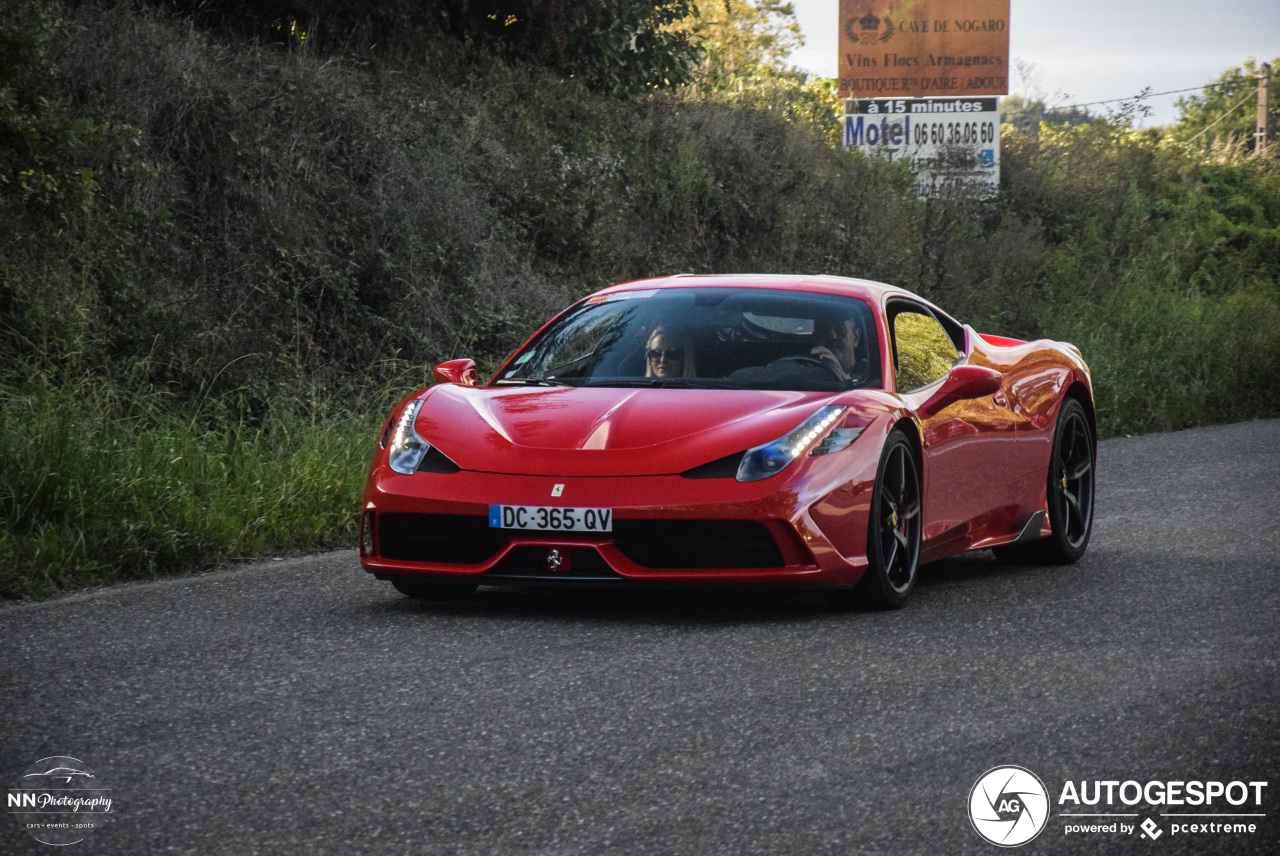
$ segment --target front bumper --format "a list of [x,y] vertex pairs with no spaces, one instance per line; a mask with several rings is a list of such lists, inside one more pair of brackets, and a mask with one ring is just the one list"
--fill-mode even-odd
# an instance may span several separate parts
[[[504,585],[761,585],[844,586],[855,584],[865,569],[865,506],[871,483],[848,482],[811,495],[789,482],[739,483],[731,479],[696,480],[675,476],[557,478],[469,472],[404,476],[377,467],[369,480],[361,522],[361,564],[377,577]],[[488,516],[490,504],[613,508],[614,530],[608,533],[572,533],[489,528]]]

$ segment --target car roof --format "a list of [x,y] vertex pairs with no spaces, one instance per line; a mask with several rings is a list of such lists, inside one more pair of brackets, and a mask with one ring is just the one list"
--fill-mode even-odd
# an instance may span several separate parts
[[875,281],[854,278],[824,275],[785,274],[695,274],[682,273],[627,282],[597,291],[593,296],[620,292],[666,288],[719,287],[783,289],[859,297],[878,305],[885,296],[898,295],[919,300],[918,296],[904,289]]

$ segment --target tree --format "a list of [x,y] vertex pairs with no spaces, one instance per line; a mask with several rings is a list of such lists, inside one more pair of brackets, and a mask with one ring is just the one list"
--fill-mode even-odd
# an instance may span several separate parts
[[1001,101],[1002,122],[1014,125],[1020,132],[1032,136],[1038,136],[1040,123],[1054,126],[1070,126],[1088,124],[1098,118],[1083,107],[1053,108],[1046,106],[1044,100],[1015,94],[1006,97]]
[[807,125],[834,145],[838,145],[840,101],[833,80],[810,77],[787,64],[793,51],[804,44],[792,3],[781,0],[699,0],[697,12],[676,25],[691,31],[705,52],[685,96],[698,100],[706,98],[738,108],[747,108],[780,116],[787,121]]
[[543,65],[596,91],[635,93],[688,83],[702,55],[696,40],[683,22],[697,15],[694,0],[437,0],[428,4],[409,0],[379,0],[378,4],[351,0],[159,0],[203,26],[221,27],[249,36],[286,40],[302,38],[322,49],[360,52],[373,49],[412,50],[415,42],[445,35],[510,59]]
[[693,15],[683,21],[682,26],[689,27],[700,40],[706,53],[697,75],[698,83],[712,89],[721,89],[738,84],[745,79],[783,75],[794,77],[796,73],[787,67],[787,61],[794,50],[803,45],[803,38],[791,3],[774,0],[704,0]]
[[1033,137],[1038,136],[1041,122],[1052,126],[1070,126],[1088,124],[1099,118],[1083,107],[1061,105],[1072,100],[1072,96],[1061,90],[1050,96],[1045,93],[1041,84],[1041,74],[1037,64],[1016,57],[1013,63],[1015,76],[1022,94],[1015,94],[1005,97],[1001,102],[1002,122],[1013,125],[1019,132]]
[[[1251,153],[1256,147],[1257,103],[1256,97],[1260,65],[1251,57],[1242,66],[1225,71],[1215,83],[1205,87],[1200,94],[1179,98],[1176,103],[1180,111],[1179,121],[1170,129],[1169,138],[1207,150],[1217,145],[1236,145]],[[1280,82],[1280,58],[1272,59],[1270,80],[1271,104],[1267,119],[1268,140],[1274,142],[1280,126],[1280,110],[1276,107]]]
[[485,44],[511,56],[541,63],[599,90],[632,94],[689,82],[702,51],[683,22],[698,13],[693,0],[448,0],[439,4],[444,30],[470,42]]

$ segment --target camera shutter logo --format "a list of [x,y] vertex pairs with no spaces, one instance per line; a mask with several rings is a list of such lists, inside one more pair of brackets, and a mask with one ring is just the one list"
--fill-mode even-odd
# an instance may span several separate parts
[[979,835],[990,843],[1004,847],[1015,847],[1033,840],[1045,827],[1049,814],[1049,800],[1047,790],[1040,778],[1027,769],[1016,766],[1000,766],[987,771],[975,783],[969,795],[968,811],[972,826]]

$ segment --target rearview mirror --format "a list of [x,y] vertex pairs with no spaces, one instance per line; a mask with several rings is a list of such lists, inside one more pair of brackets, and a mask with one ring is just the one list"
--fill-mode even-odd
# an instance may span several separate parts
[[478,383],[478,370],[474,360],[467,358],[445,361],[432,369],[433,379],[438,383],[451,383],[472,386]]
[[994,394],[1001,389],[1003,378],[1001,373],[992,369],[974,365],[961,365],[954,368],[938,390],[920,409],[925,412],[932,414],[959,400],[979,398]]

